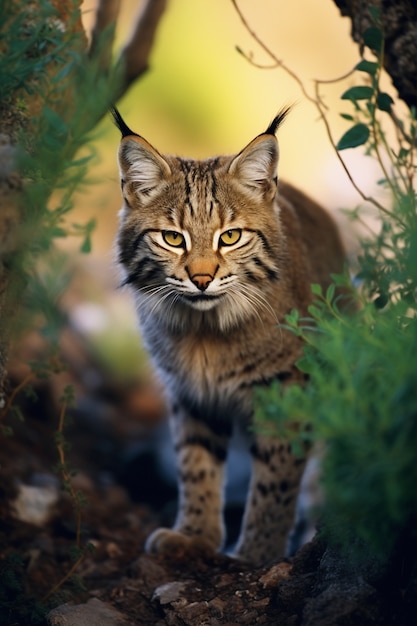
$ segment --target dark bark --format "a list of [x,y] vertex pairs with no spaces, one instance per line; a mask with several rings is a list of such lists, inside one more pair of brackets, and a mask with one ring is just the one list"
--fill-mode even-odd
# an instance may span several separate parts
[[368,7],[376,7],[380,9],[383,30],[385,38],[384,61],[384,66],[398,92],[400,98],[410,107],[417,107],[417,5],[415,0],[334,0],[342,15],[350,17],[352,25],[352,38],[362,46],[363,42],[363,32],[372,25],[372,19]]

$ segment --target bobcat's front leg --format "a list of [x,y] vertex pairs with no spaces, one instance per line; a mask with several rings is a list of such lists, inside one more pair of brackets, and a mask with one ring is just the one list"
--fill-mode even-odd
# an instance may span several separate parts
[[214,551],[221,549],[224,540],[223,499],[224,466],[229,435],[228,428],[224,425],[220,428],[212,429],[205,423],[192,418],[182,411],[178,411],[173,415],[171,424],[177,458],[179,497],[177,518],[173,529],[159,528],[147,539],[146,550],[152,553],[173,553],[195,547],[208,548]]
[[256,436],[251,446],[252,464],[252,473],[250,487],[240,537],[235,550],[235,556],[256,565],[263,565],[272,562],[285,555],[289,533],[294,522],[296,503],[301,479],[305,464],[305,459],[295,456],[291,451],[291,447],[287,442],[261,436]]

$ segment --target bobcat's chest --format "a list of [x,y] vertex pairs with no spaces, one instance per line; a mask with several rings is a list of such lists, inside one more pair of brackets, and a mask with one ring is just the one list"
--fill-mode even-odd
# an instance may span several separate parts
[[157,363],[167,387],[171,398],[174,402],[179,401],[192,415],[206,419],[231,419],[236,415],[248,419],[252,412],[252,390],[254,385],[267,383],[274,379],[281,371],[289,372],[295,359],[289,346],[284,346],[281,332],[276,326],[263,329],[265,333],[238,332],[228,335],[209,337],[201,336],[197,334],[176,338],[167,348],[163,359]]
[[203,338],[196,336],[184,338],[174,343],[164,363],[158,364],[167,385],[171,399],[175,402],[179,401],[183,407],[196,417],[207,419],[230,419],[234,413],[245,414],[249,411],[246,389],[243,393],[240,387],[240,380],[235,376],[236,370],[236,346],[231,342]]
[[227,342],[219,342],[205,339],[197,336],[184,339],[177,348],[177,357],[175,360],[177,369],[174,375],[183,384],[194,390],[195,395],[200,395],[203,397],[217,393],[224,393],[228,391],[221,383],[223,375],[229,371],[233,364],[232,346],[229,344],[229,353],[227,353]]

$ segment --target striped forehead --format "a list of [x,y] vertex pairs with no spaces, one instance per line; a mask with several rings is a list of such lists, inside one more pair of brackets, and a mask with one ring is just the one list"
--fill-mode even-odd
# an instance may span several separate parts
[[212,219],[218,215],[222,220],[222,216],[218,214],[223,211],[217,196],[217,189],[216,166],[219,159],[213,159],[205,161],[198,161],[179,159],[178,162],[183,181],[183,187],[185,202],[185,211],[184,218],[188,218],[193,219],[197,217],[201,220],[208,221]]

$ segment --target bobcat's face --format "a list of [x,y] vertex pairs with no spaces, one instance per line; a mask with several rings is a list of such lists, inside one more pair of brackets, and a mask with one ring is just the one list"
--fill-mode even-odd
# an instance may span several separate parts
[[279,279],[280,227],[275,199],[278,152],[276,137],[265,134],[256,138],[238,156],[210,159],[202,162],[162,156],[140,136],[130,135],[122,140],[119,156],[124,202],[118,241],[120,261],[125,271],[125,284],[131,284],[137,292],[139,310],[175,321],[177,313],[186,307],[203,312],[216,311],[216,324],[224,329],[251,315],[259,315],[260,310],[269,308],[265,295],[269,284]]

